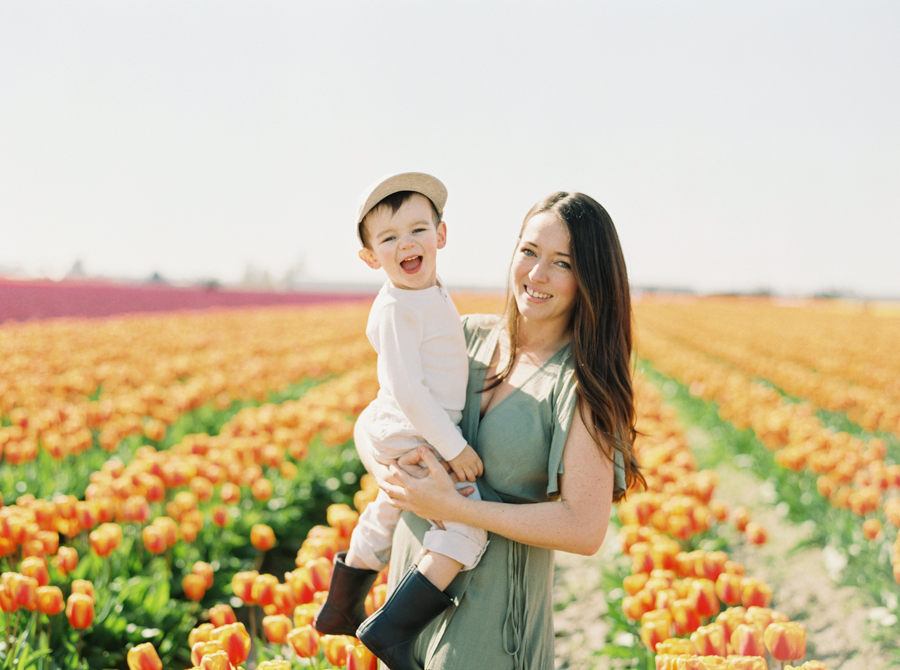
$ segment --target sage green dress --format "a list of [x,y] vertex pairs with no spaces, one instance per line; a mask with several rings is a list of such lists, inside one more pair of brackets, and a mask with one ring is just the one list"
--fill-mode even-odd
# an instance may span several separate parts
[[[487,548],[477,568],[460,573],[446,590],[455,602],[420,635],[415,655],[426,670],[504,670],[508,669],[549,670],[554,669],[554,638],[552,611],[553,550],[524,545],[490,533]],[[466,402],[460,426],[464,435],[484,462],[484,476],[477,481],[484,500],[518,504],[553,500],[559,497],[558,475],[563,473],[562,458],[566,436],[575,411],[576,395],[572,359],[568,344],[554,355],[524,383],[480,418],[481,390],[499,335],[496,316],[472,315],[463,318],[469,358],[469,373]],[[422,537],[431,524],[405,511],[395,532],[389,583],[390,591],[420,556]],[[616,467],[617,482],[624,485],[624,472]]]

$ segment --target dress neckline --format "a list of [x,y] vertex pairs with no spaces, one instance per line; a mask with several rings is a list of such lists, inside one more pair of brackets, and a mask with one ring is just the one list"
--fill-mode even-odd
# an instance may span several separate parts
[[[479,422],[484,420],[488,415],[492,413],[523,388],[544,371],[547,366],[571,346],[567,343],[549,357],[537,368],[518,386],[514,386],[511,392],[482,414],[479,406]],[[483,390],[490,363],[499,344],[499,340],[501,328],[498,326],[491,330],[491,335],[486,348],[488,355],[485,362],[484,374],[481,380],[481,389]]]

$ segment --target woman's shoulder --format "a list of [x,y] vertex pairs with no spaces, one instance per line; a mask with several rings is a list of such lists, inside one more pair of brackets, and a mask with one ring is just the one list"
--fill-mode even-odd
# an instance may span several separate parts
[[499,322],[499,315],[491,314],[466,314],[461,317],[464,331],[468,342],[472,337],[486,337],[490,332]]

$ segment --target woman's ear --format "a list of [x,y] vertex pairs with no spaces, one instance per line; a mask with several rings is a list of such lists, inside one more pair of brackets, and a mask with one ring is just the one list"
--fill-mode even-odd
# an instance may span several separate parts
[[381,265],[373,251],[367,247],[363,247],[359,252],[359,258],[371,268],[376,270],[381,268]]
[[437,249],[442,249],[446,244],[447,227],[445,222],[441,221],[437,227]]

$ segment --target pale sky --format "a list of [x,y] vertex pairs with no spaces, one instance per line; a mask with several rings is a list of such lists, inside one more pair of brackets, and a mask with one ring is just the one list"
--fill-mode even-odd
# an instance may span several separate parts
[[89,274],[143,278],[156,271],[173,280],[240,280],[249,263],[278,277],[301,262],[310,281],[351,283],[383,281],[359,260],[353,224],[358,194],[374,179],[391,171],[418,170],[438,175],[448,187],[448,246],[438,255],[439,273],[450,286],[503,287],[521,219],[533,203],[555,190],[583,191],[604,204],[617,226],[633,284],[693,288],[700,291],[771,289],[782,294],[838,289],[900,298],[900,3],[871,1],[619,2],[430,1],[153,2],[0,2],[0,270],[60,276],[80,258]]

